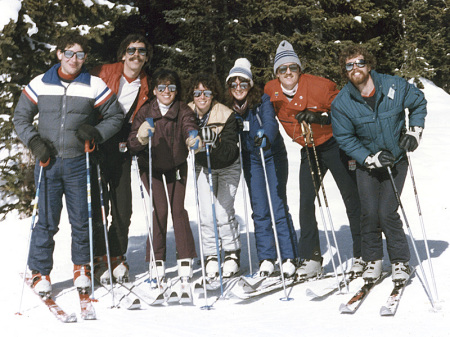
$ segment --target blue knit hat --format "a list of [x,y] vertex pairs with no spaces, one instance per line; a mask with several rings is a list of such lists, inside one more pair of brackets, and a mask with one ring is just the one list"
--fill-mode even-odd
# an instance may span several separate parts
[[284,40],[278,46],[274,61],[274,73],[276,74],[278,68],[282,65],[288,63],[295,63],[299,65],[299,66],[301,70],[301,63],[299,58],[295,52],[294,51],[292,46],[288,41]]
[[230,78],[239,76],[248,79],[250,82],[250,84],[253,88],[253,82],[252,78],[251,65],[248,59],[244,58],[240,58],[235,61],[235,63],[233,67],[230,71],[228,77],[227,76],[226,81],[227,83]]

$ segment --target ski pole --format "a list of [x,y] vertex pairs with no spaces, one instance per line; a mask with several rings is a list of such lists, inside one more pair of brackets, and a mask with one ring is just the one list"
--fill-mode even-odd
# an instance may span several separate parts
[[[283,287],[284,292],[285,296],[284,300],[288,301],[292,300],[287,293],[286,284],[283,270],[281,254],[276,225],[272,202],[266,167],[265,162],[264,150],[263,149],[265,143],[264,140],[259,149],[260,151],[261,160],[265,179],[265,183],[267,196],[272,224],[272,227],[274,235],[276,250],[278,258],[278,262],[279,264]],[[260,128],[257,132],[257,136],[261,138],[264,136],[264,130]]]
[[429,268],[432,281],[433,288],[436,302],[439,302],[438,295],[435,278],[433,269],[432,262],[430,255],[430,252],[428,244],[427,235],[426,237],[425,227],[423,219],[416,185],[412,166],[409,152],[405,152],[407,153],[408,164],[410,175],[412,180],[413,188],[415,196],[418,212],[421,226],[423,236],[428,260],[429,262]]
[[91,294],[91,299],[95,301],[94,288],[94,279],[93,275],[94,271],[94,264],[93,241],[93,235],[92,212],[91,193],[90,170],[89,154],[95,149],[95,145],[92,141],[86,140],[85,143],[86,162],[87,182],[87,201],[88,205],[89,227],[89,233],[90,253],[91,275],[91,285],[92,289]]
[[247,244],[247,248],[249,261],[250,275],[253,275],[252,266],[252,262],[250,246],[250,236],[249,232],[248,213],[247,205],[246,192],[247,194],[246,187],[246,183],[244,177],[243,163],[242,152],[242,146],[241,135],[242,134],[238,133],[239,141],[239,153],[240,157],[241,179],[241,184],[243,193],[244,211],[244,219],[246,228]]
[[[103,190],[100,165],[98,162],[96,166],[97,170],[97,177],[99,190],[101,209],[102,220],[104,232],[105,241],[105,245],[107,256],[108,269],[110,280],[110,290],[112,298],[112,308],[116,307],[115,304],[115,300],[114,296],[112,268],[110,251],[109,246],[107,223],[105,208]],[[98,146],[97,149],[98,151]]]
[[[191,164],[193,172],[194,183],[194,187],[196,206],[197,219],[199,238],[199,243],[200,255],[202,274],[203,287],[204,289],[205,305],[200,308],[203,309],[209,310],[213,307],[208,304],[207,292],[206,281],[206,277],[204,257],[203,248],[203,240],[201,226],[201,222],[199,202],[198,191],[198,185],[196,173],[195,158],[195,151],[198,147],[198,142],[190,149]],[[197,137],[199,131],[195,130],[191,130],[188,135],[193,138]]]
[[406,227],[407,227],[415,254],[424,279],[425,285],[425,291],[431,300],[432,307],[436,310],[435,304],[431,293],[426,274],[425,274],[423,266],[418,252],[414,237],[413,237],[411,229],[409,225],[403,205],[400,198],[400,195],[395,184],[391,169],[388,165],[387,169],[391,182],[398,204],[400,207],[402,212]]
[[31,238],[35,223],[36,214],[37,214],[39,196],[42,177],[43,172],[43,168],[47,166],[50,162],[50,157],[45,163],[41,162],[39,163],[40,167],[37,185],[36,190],[35,197],[33,201],[33,209],[32,214],[30,231],[29,233],[27,247],[28,247],[27,252],[27,256],[23,276],[23,280],[18,312],[15,314],[21,315],[21,312],[23,297],[24,288],[26,280],[26,276],[28,264],[28,259],[30,248],[31,242]]
[[211,203],[212,209],[212,213],[214,228],[216,245],[216,249],[218,261],[219,271],[220,287],[221,293],[221,297],[223,297],[223,279],[221,267],[221,255],[219,243],[216,212],[215,209],[215,199],[213,186],[212,175],[210,155],[210,149],[211,145],[208,143],[206,143],[206,152],[208,171],[208,177],[210,188]]
[[[324,176],[322,176],[321,172],[317,153],[313,136],[313,132],[310,123],[308,126],[310,133],[310,138],[313,150],[314,155],[320,184],[329,221],[331,231],[336,248],[337,255],[342,275],[343,275],[343,279],[347,292],[349,291],[348,284],[344,273],[343,266],[339,249],[338,244],[336,237],[332,219],[330,210],[328,204],[324,186],[323,181]],[[331,246],[329,240],[328,235],[326,235],[328,244],[330,251],[330,255],[332,263],[333,268],[338,285],[340,285],[337,272],[337,269],[335,265],[333,255],[331,251]],[[302,125],[303,128],[303,122]]]

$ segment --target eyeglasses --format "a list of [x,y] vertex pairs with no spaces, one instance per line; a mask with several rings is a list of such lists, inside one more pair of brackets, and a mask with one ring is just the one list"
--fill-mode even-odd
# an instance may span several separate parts
[[166,84],[161,84],[157,86],[157,90],[160,92],[164,92],[167,87],[170,92],[175,92],[177,90],[177,86],[173,84],[165,85]]
[[289,68],[291,72],[299,72],[299,68],[298,64],[292,64],[290,65],[283,65],[278,68],[278,72],[281,74],[285,74],[286,73],[288,68]]
[[78,60],[83,60],[85,58],[86,54],[84,51],[75,52],[70,50],[64,50],[64,55],[67,59],[71,59],[75,54]]
[[235,90],[239,87],[238,86],[243,90],[247,90],[250,86],[251,85],[247,82],[242,82],[238,84],[237,82],[232,82],[230,86],[231,88],[231,89]]
[[209,98],[210,97],[212,96],[212,91],[210,90],[194,90],[193,93],[194,97],[199,97],[203,94],[204,96]]
[[362,68],[366,66],[366,61],[364,59],[360,59],[355,62],[346,63],[345,66],[346,71],[348,72],[352,70],[353,70],[355,64],[358,68]]
[[139,54],[143,56],[147,55],[147,49],[143,47],[135,48],[137,47],[130,47],[126,49],[126,52],[130,55],[134,55],[136,51],[137,50]]

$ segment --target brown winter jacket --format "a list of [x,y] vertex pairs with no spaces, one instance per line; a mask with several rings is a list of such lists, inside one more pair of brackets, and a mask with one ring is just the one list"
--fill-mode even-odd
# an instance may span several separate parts
[[148,145],[142,145],[138,140],[136,136],[139,128],[146,118],[153,118],[155,128],[155,132],[151,139],[152,165],[153,170],[160,172],[166,172],[177,167],[185,162],[189,152],[185,142],[188,137],[191,130],[198,130],[199,128],[196,122],[196,117],[192,109],[187,106],[183,101],[175,101],[163,117],[160,111],[157,100],[155,97],[153,100],[143,105],[136,115],[133,121],[128,139],[128,149],[134,154],[138,154],[139,167],[143,170],[148,170]]

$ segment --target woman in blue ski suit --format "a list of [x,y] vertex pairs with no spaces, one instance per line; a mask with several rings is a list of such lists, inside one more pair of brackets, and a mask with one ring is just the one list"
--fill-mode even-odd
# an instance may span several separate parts
[[[266,182],[261,159],[260,148],[264,149],[264,157],[272,203],[284,274],[289,277],[295,273],[295,260],[298,256],[297,247],[297,238],[287,203],[286,188],[288,176],[288,162],[286,149],[275,118],[275,112],[269,96],[265,94],[261,97],[260,91],[253,86],[250,64],[247,59],[238,59],[227,78],[227,83],[232,101],[232,107],[236,114],[237,121],[241,131],[243,170],[249,193],[255,230],[255,235],[258,258],[260,262],[260,275],[269,275],[273,273],[277,254],[266,187]],[[263,135],[257,135],[259,130],[263,130]]]

